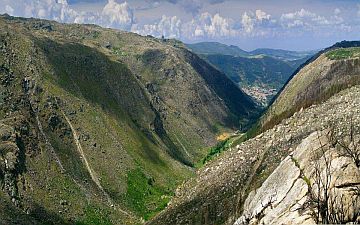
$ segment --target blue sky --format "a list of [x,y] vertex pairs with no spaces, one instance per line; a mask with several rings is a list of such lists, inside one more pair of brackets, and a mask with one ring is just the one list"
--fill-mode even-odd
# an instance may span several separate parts
[[92,23],[107,27],[130,31],[145,35],[151,35],[159,37],[163,35],[168,38],[176,38],[188,43],[207,41],[216,41],[236,45],[247,50],[263,47],[296,50],[318,49],[331,45],[335,42],[343,40],[360,40],[360,0],[286,0],[153,0],[21,0],[0,0],[0,13],[6,13],[16,16],[44,18],[67,23]]

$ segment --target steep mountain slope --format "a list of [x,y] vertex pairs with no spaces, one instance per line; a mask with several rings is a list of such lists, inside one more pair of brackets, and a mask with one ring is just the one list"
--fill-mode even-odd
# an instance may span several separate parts
[[[8,207],[0,211],[0,218],[5,218],[5,224],[20,223],[79,224],[132,224],[151,217],[165,206],[178,183],[192,175],[191,165],[206,154],[202,147],[214,144],[219,133],[246,125],[258,115],[257,105],[224,75],[187,50],[179,42],[152,38],[90,25],[66,25],[44,20],[16,18],[5,15],[0,17],[0,77],[1,81],[0,102],[0,173],[1,199]],[[13,218],[17,211],[24,212],[17,222],[6,218]]]
[[243,54],[233,50],[238,48],[233,46],[229,46],[214,42],[202,42],[204,43],[190,44],[186,46],[199,55],[227,75],[230,79],[236,83],[248,94],[264,106],[266,106],[282,87],[297,68],[312,56],[315,52],[296,52],[283,50],[267,49],[259,49],[248,53],[244,51]]
[[[215,160],[211,161],[198,171],[196,177],[177,188],[176,196],[168,207],[151,221],[147,224],[276,224],[282,223],[287,224],[322,223],[331,222],[340,223],[352,221],[359,222],[360,197],[357,191],[360,183],[359,162],[360,149],[357,144],[360,136],[360,110],[360,90],[359,83],[347,77],[357,76],[360,66],[356,63],[359,58],[356,48],[348,48],[329,51],[309,61],[293,79],[303,74],[303,70],[312,65],[311,69],[318,71],[322,70],[321,74],[327,73],[322,64],[325,57],[330,57],[335,65],[347,65],[339,68],[336,80],[329,79],[331,83],[342,87],[323,98],[321,91],[314,92],[313,98],[321,100],[317,104],[299,111],[277,122],[276,125],[257,136],[240,144],[233,144],[230,149]],[[295,89],[299,87],[306,87],[301,82],[297,85],[291,80],[280,95],[287,95],[303,89]],[[322,76],[316,76],[309,85],[323,83]],[[300,97],[303,92],[297,92]],[[341,86],[344,82],[349,85]],[[353,81],[348,84],[346,80]],[[292,90],[290,85],[294,85]]]
[[[360,65],[359,56],[360,48],[356,47],[351,48],[351,46],[359,46],[360,42],[341,42],[321,52],[315,56],[292,77],[275,100],[261,120],[261,125],[262,129],[266,129],[272,126],[282,119],[291,115],[296,111],[322,101],[343,89],[359,83],[360,81]],[[340,47],[348,47],[344,49]]]

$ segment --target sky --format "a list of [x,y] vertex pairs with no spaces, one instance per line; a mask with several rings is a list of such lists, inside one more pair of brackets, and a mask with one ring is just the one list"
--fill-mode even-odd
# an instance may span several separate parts
[[324,48],[342,40],[360,40],[360,0],[126,0],[0,0],[0,14],[6,13],[15,16],[49,19],[65,23],[86,23],[97,24],[102,26],[134,32],[143,35],[152,35],[158,37],[175,38],[187,43],[193,43],[205,41],[215,41],[230,45],[236,45],[245,50],[252,50],[258,48],[272,48],[294,50],[308,50]]

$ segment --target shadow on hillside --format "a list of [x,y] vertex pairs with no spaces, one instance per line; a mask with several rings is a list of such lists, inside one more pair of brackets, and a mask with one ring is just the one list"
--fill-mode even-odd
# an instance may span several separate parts
[[107,56],[93,48],[83,45],[75,43],[59,43],[49,39],[36,39],[36,43],[43,51],[47,58],[48,62],[55,73],[52,78],[61,87],[79,98],[84,98],[88,101],[99,106],[109,114],[113,116],[119,121],[125,121],[135,130],[140,134],[136,137],[141,144],[143,152],[149,160],[158,165],[165,165],[155,150],[150,145],[150,141],[159,146],[159,144],[154,137],[149,138],[149,135],[154,135],[147,126],[155,121],[161,129],[161,133],[156,132],[167,147],[166,149],[171,157],[187,165],[192,165],[171,140],[163,127],[162,121],[157,121],[157,113],[152,106],[146,95],[129,69],[123,63],[110,60]]

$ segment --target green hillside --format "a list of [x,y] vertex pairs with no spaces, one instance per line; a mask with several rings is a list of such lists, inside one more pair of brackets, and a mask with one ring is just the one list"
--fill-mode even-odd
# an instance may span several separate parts
[[234,81],[240,85],[244,87],[254,85],[264,85],[269,88],[280,89],[287,80],[290,74],[294,71],[294,67],[284,62],[267,56],[254,58],[249,58],[237,57],[221,55],[209,55],[205,57],[210,63],[214,65],[221,70],[226,74]]

